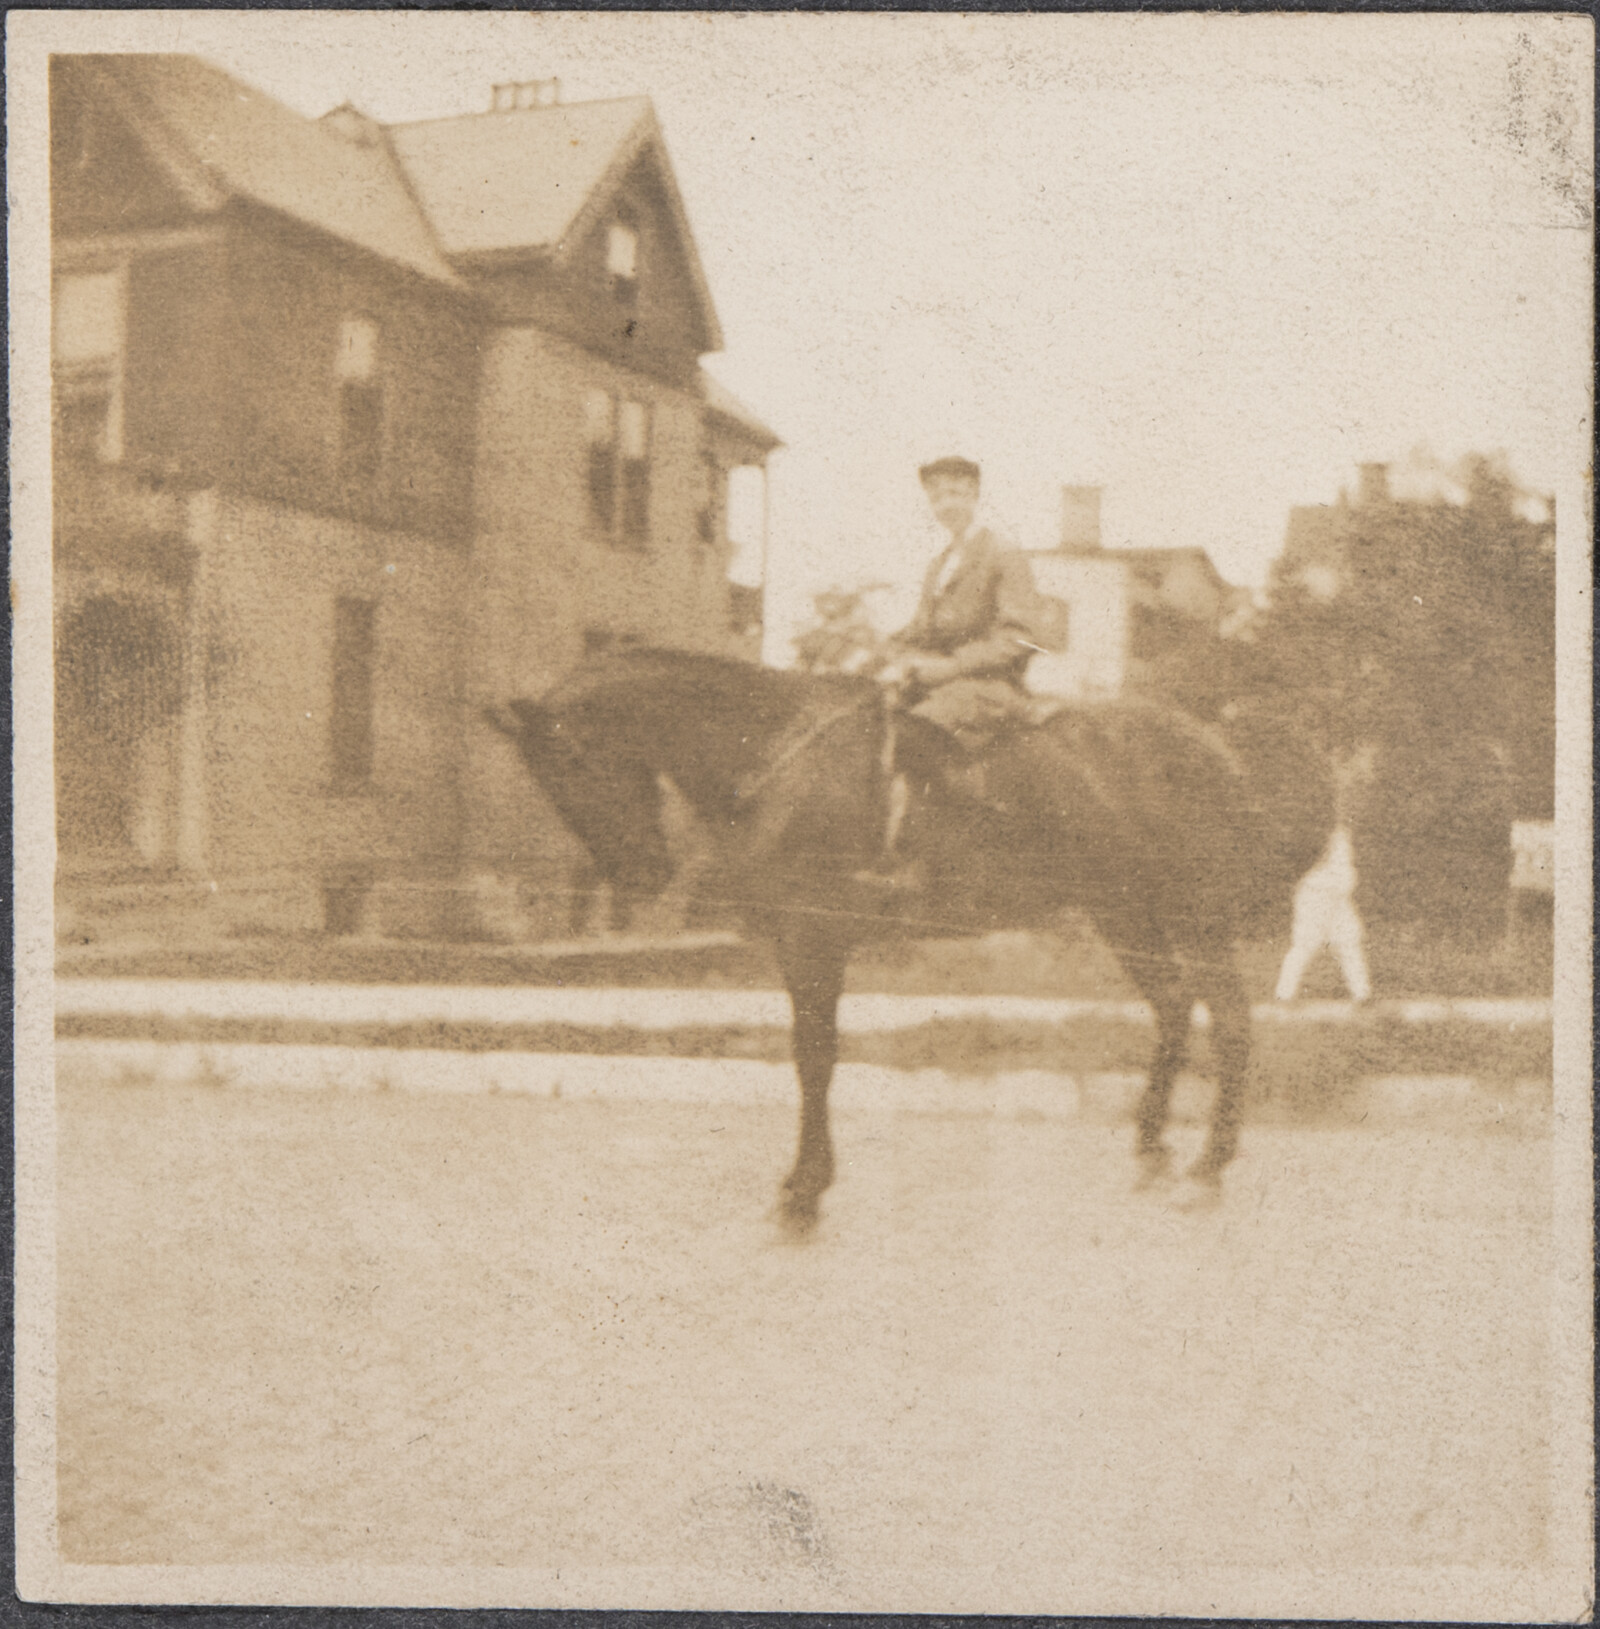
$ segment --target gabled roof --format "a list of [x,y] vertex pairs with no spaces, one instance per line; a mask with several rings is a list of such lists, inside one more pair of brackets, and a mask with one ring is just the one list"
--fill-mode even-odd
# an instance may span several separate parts
[[100,54],[72,58],[95,75],[111,102],[146,140],[157,157],[176,169],[192,196],[199,176],[223,198],[242,197],[320,229],[436,281],[459,286],[461,280],[443,256],[386,143],[359,143],[342,136],[336,128],[308,118],[197,58],[175,54]]
[[604,183],[620,159],[632,159],[654,120],[647,98],[632,98],[451,117],[389,127],[394,148],[449,255],[469,255],[511,250],[552,250],[562,243],[590,197]]
[[721,349],[721,335],[709,289],[653,107],[646,97],[625,98],[473,114],[387,127],[394,150],[447,255],[463,258],[526,254],[562,259],[575,249],[637,163],[647,160],[655,169],[701,313],[709,349]]
[[314,121],[196,57],[174,54],[75,55],[58,60],[94,77],[96,89],[124,118],[197,209],[216,209],[233,196],[252,200],[444,284],[467,286],[451,259],[513,255],[549,256],[559,262],[575,249],[638,163],[653,167],[691,283],[708,350],[721,349],[720,328],[658,122],[648,98],[639,97],[477,114],[383,127],[347,104]]

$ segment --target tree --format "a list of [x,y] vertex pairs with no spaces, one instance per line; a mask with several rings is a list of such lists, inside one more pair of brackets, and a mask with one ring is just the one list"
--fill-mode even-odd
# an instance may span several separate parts
[[1303,726],[1338,757],[1369,747],[1374,768],[1366,796],[1348,814],[1356,834],[1369,913],[1413,922],[1425,919],[1472,937],[1498,929],[1508,880],[1512,818],[1548,818],[1554,808],[1554,523],[1529,516],[1527,498],[1502,460],[1476,455],[1458,465],[1457,483],[1465,498],[1361,504],[1329,512],[1333,565],[1325,582],[1309,570],[1292,577],[1281,570],[1256,636],[1273,683],[1283,686]]

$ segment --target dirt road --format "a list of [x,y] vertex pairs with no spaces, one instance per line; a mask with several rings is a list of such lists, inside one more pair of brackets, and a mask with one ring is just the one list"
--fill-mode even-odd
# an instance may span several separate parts
[[366,1562],[538,1568],[546,1603],[1093,1611],[1119,1579],[1148,1580],[1152,1604],[1198,1577],[1445,1565],[1510,1570],[1536,1556],[1547,1513],[1548,1142],[1530,1133],[1252,1129],[1220,1212],[1184,1217],[1132,1196],[1129,1132],[1101,1125],[851,1108],[838,1116],[841,1171],[817,1236],[800,1248],[782,1241],[765,1215],[793,1147],[789,1107],[94,1083],[60,1081],[59,1493],[64,1560],[193,1564]]

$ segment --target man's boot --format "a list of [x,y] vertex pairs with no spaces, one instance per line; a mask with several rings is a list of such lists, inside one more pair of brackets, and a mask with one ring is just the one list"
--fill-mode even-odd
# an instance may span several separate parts
[[919,861],[907,858],[899,851],[899,843],[910,801],[909,783],[904,773],[896,773],[890,783],[884,848],[875,866],[854,872],[854,880],[875,893],[886,896],[902,896],[920,892],[926,885],[924,869]]

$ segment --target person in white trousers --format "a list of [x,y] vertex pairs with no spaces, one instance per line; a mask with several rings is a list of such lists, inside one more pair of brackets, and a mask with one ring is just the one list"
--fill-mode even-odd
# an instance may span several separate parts
[[1294,897],[1291,946],[1283,962],[1276,989],[1276,1000],[1284,1002],[1295,1000],[1303,975],[1315,955],[1326,945],[1337,957],[1345,983],[1356,1002],[1366,1002],[1372,994],[1364,950],[1364,929],[1353,900],[1357,878],[1349,832],[1342,823],[1335,828],[1319,861],[1299,882]]

